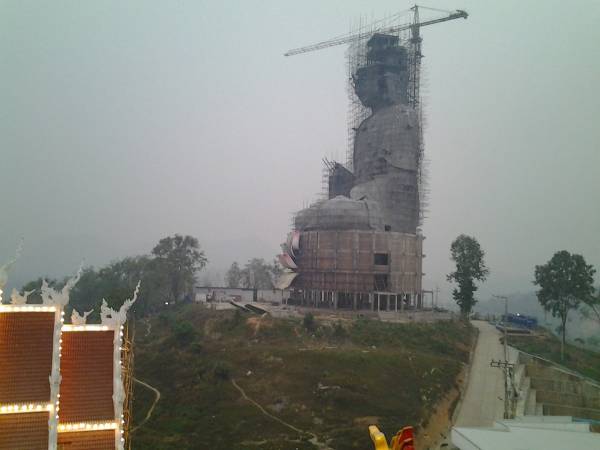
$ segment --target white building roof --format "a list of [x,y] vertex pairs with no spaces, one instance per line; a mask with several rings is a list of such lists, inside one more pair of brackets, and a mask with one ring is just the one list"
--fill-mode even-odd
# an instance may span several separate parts
[[572,422],[570,417],[553,418],[547,417],[532,418],[528,419],[504,420],[495,422],[493,427],[487,428],[453,427],[451,435],[452,443],[461,450],[564,450],[569,449],[588,450],[600,450],[600,433],[589,433],[589,425]]

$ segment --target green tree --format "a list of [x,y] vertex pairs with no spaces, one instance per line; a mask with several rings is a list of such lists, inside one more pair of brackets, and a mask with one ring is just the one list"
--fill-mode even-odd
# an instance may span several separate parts
[[572,254],[565,250],[556,252],[547,264],[535,266],[535,284],[541,288],[536,293],[540,304],[555,317],[559,317],[561,321],[560,331],[562,335],[561,348],[561,359],[564,360],[564,350],[566,338],[566,328],[567,318],[570,310],[578,308],[581,302],[592,303],[594,294],[593,277],[596,269],[586,263],[582,255]]
[[454,299],[460,308],[461,313],[466,317],[471,313],[473,307],[477,301],[474,297],[474,293],[478,290],[475,281],[482,282],[486,280],[489,271],[485,264],[484,259],[485,254],[477,240],[473,237],[462,234],[451,243],[451,259],[456,263],[456,270],[447,276],[447,281],[458,283],[458,289],[455,288],[452,293]]
[[192,292],[196,278],[196,273],[200,270],[205,267],[208,261],[200,247],[197,239],[191,236],[182,236],[178,234],[161,239],[151,252],[155,256],[156,269],[164,273],[167,278],[168,292],[168,301],[173,302],[181,300],[183,296]]
[[137,316],[142,316],[157,310],[164,304],[164,299],[168,296],[167,279],[154,259],[146,255],[127,257],[113,262],[96,270],[92,267],[88,267],[83,270],[80,280],[73,289],[66,312],[68,317],[74,307],[81,313],[93,309],[90,321],[99,318],[99,309],[102,299],[106,299],[110,307],[118,309],[126,298],[130,298],[139,280],[141,284],[137,300],[131,311]]
[[252,258],[245,266],[241,273],[241,283],[243,287],[254,289],[273,289],[275,278],[281,273],[281,269],[278,263],[268,264],[263,258]]
[[237,262],[233,262],[232,264],[226,273],[225,278],[226,286],[232,288],[240,288],[242,281],[242,277],[243,275],[239,265]]
[[[71,292],[69,304],[66,309],[67,321],[74,307],[81,313],[91,310],[95,310],[88,319],[95,322],[99,317],[99,309],[102,299],[106,299],[110,307],[118,309],[126,298],[130,298],[139,280],[141,285],[137,300],[131,311],[138,317],[160,310],[166,301],[180,300],[182,296],[192,291],[196,272],[206,265],[207,260],[198,245],[198,241],[193,237],[176,235],[161,240],[152,252],[153,256],[146,255],[122,258],[98,269],[87,267],[83,269],[80,279]],[[29,298],[29,303],[41,303],[40,290],[42,279],[40,278],[23,285],[22,291],[34,291]],[[67,280],[48,280],[50,286],[60,290]]]
[[594,296],[593,294],[588,300],[584,299],[583,301],[587,307],[582,308],[581,315],[587,319],[594,319],[600,323],[600,291]]
[[196,336],[196,331],[194,327],[189,321],[184,321],[175,323],[173,327],[173,331],[176,341],[181,345],[185,346],[192,342]]

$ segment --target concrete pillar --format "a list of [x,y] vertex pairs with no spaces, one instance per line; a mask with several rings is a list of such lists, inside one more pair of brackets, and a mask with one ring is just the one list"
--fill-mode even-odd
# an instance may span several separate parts
[[398,295],[396,295],[398,294],[394,295],[395,301],[395,311],[397,314],[398,310]]
[[374,295],[373,293],[369,293],[369,298],[370,308],[373,312],[374,308]]
[[355,293],[353,293],[353,310],[357,310],[357,294]]
[[337,309],[338,305],[338,292],[334,292],[333,295],[334,310],[335,309]]
[[404,294],[401,294],[401,312],[405,311],[404,310],[405,304],[405,300],[404,302],[406,294],[402,293]]

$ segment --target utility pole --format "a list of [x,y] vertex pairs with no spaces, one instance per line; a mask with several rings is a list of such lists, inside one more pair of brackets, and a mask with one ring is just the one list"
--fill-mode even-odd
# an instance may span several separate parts
[[508,297],[504,296],[493,295],[492,297],[496,299],[503,300],[505,301],[505,312],[503,320],[504,336],[504,357],[505,361],[508,361],[507,339],[507,322],[506,324],[508,317]]
[[509,420],[512,416],[512,398],[513,396],[511,386],[512,368],[508,360],[507,333],[508,305],[508,299],[506,296],[492,295],[493,298],[505,301],[505,312],[503,320],[504,336],[504,362],[501,364],[497,364],[492,360],[491,366],[496,367],[503,368],[505,377],[504,413],[504,418]]
[[435,306],[438,307],[439,305],[439,294],[440,290],[438,285],[436,285],[435,294]]

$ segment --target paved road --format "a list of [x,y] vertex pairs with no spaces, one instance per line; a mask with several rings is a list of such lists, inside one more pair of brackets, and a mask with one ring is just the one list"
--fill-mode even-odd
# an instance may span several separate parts
[[[479,321],[472,321],[473,325],[479,329],[478,341],[476,346],[464,399],[460,408],[455,426],[491,426],[494,420],[503,418],[504,405],[503,401],[504,393],[504,377],[502,369],[490,367],[490,359],[504,359],[504,350],[499,340],[502,334],[487,322]],[[509,356],[509,360],[514,360],[514,353]]]

